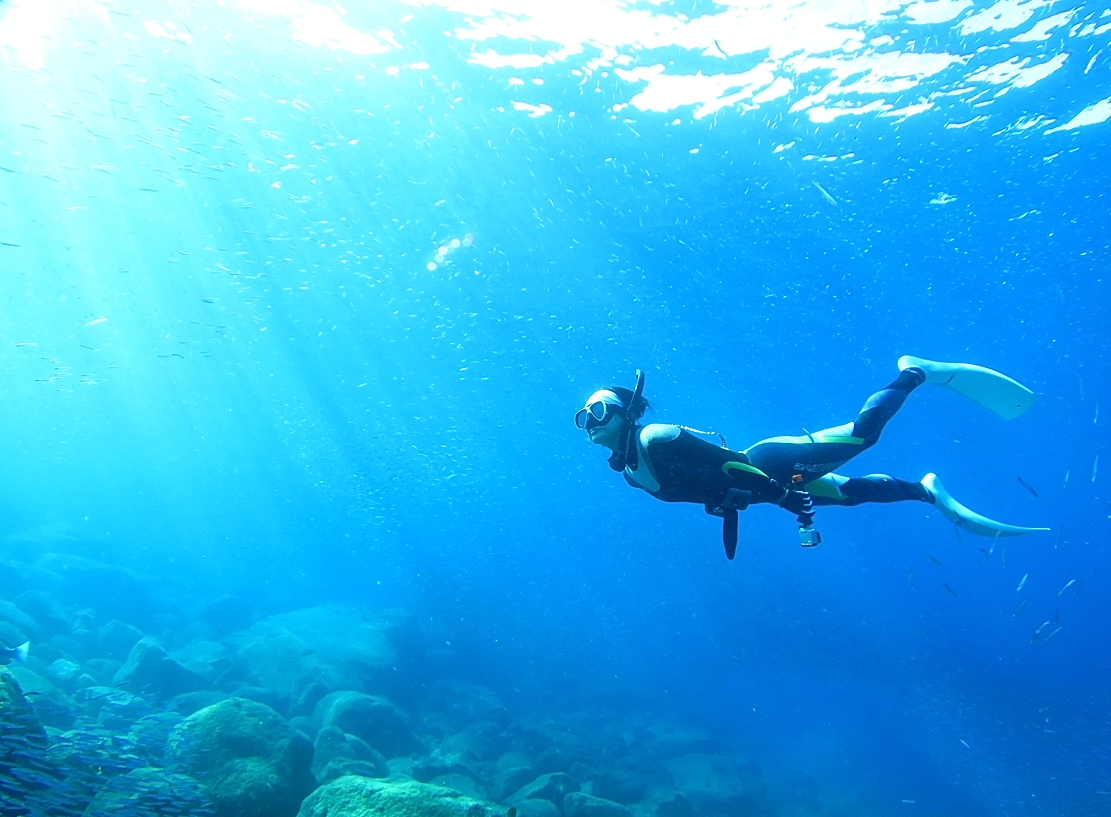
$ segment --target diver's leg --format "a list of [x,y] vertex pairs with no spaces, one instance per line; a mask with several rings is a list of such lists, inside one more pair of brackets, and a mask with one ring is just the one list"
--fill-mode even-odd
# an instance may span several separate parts
[[790,480],[794,474],[800,474],[807,483],[833,471],[877,442],[884,427],[903,404],[911,392],[925,381],[925,376],[919,368],[909,368],[883,389],[870,396],[853,422],[802,436],[773,437],[756,443],[745,451],[751,463],[778,481]]
[[913,500],[932,503],[934,500],[929,491],[919,482],[910,482],[880,474],[852,478],[830,473],[807,484],[806,488],[811,494],[814,504],[819,506],[828,505],[853,506],[866,503],[888,503]]

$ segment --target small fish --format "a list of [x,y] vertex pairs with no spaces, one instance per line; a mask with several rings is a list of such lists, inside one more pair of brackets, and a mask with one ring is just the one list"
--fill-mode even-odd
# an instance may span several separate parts
[[971,748],[969,744],[963,739],[960,739],[960,743],[967,748]]
[[1059,626],[1047,635],[1044,640],[1047,642],[1056,636],[1064,627]]
[[1016,593],[1021,591],[1027,581],[1029,574],[1028,573],[1023,576],[1018,585],[1016,589]]
[[1017,619],[1024,609],[1028,602],[1028,599],[1024,599],[1016,609],[1012,615],[1013,620]]
[[1076,584],[1077,580],[1075,578],[1068,581],[1061,589],[1058,593],[1059,597],[1063,595],[1069,588]]
[[1039,498],[1039,494],[1038,491],[1021,477],[1018,477],[1018,482],[1032,494],[1035,498]]
[[1047,620],[1040,625],[1034,633],[1031,639],[1031,644],[1038,640],[1042,632],[1049,626],[1051,622]]
[[21,248],[21,245],[7,242],[0,242],[0,246],[3,246],[15,248]]
[[941,561],[931,554],[929,552],[923,551],[923,554],[932,562],[937,566],[942,567],[943,565]]
[[1094,460],[1092,470],[1091,482],[1095,483],[1097,476],[1098,472],[1100,449],[1097,453]]
[[907,582],[907,586],[909,587],[913,586],[914,576],[914,572],[909,570]]
[[950,586],[947,583],[943,582],[945,589],[954,597],[958,597],[958,593]]
[[990,561],[990,551],[984,548],[979,548],[979,551],[984,555],[985,561]]
[[816,181],[812,181],[812,185],[816,188],[827,201],[834,206],[839,206],[837,201]]
[[90,327],[107,321],[108,319],[102,316],[91,320],[85,323],[85,327]]
[[1063,488],[1066,489],[1068,488],[1069,481],[1071,473],[1071,466],[1069,466],[1066,471],[1066,473],[1064,477],[1064,481]]
[[714,39],[713,42],[715,46],[718,50],[724,57],[728,58],[729,55],[723,50],[719,43],[717,39]]
[[21,664],[25,663],[28,656],[30,646],[30,642],[25,642],[17,647],[11,648],[4,646],[0,646],[0,665],[8,665],[14,661]]

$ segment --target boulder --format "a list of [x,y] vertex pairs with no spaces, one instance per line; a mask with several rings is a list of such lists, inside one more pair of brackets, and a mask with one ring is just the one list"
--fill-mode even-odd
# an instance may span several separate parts
[[149,693],[165,698],[202,689],[206,686],[205,679],[197,673],[187,668],[170,656],[158,640],[152,637],[145,637],[134,645],[125,663],[116,673],[113,680],[116,685],[129,685],[132,691]]
[[0,596],[7,598],[12,598],[27,590],[27,584],[24,578],[14,565],[7,563],[0,563]]
[[504,809],[467,796],[452,789],[409,781],[384,781],[347,775],[319,788],[306,798],[297,817],[504,817]]
[[100,684],[106,686],[110,685],[116,673],[123,666],[122,662],[108,659],[98,659],[94,658],[84,663],[85,670],[95,677]]
[[178,713],[184,717],[191,715],[200,710],[231,697],[225,693],[214,690],[198,690],[177,695],[168,701],[168,709]]
[[200,612],[202,619],[212,627],[214,631],[221,635],[229,632],[249,628],[253,622],[253,604],[241,598],[228,596],[210,602],[203,607]]
[[209,684],[213,684],[220,675],[228,670],[231,664],[227,647],[215,642],[197,639],[190,642],[182,648],[173,652],[172,657],[186,668],[191,670],[206,680]]
[[33,619],[49,635],[58,635],[70,633],[72,628],[59,601],[50,593],[40,590],[28,590],[14,599],[15,605]]
[[567,794],[579,791],[580,787],[570,776],[564,773],[557,772],[542,775],[518,790],[509,800],[509,804],[516,805],[526,800],[533,799],[547,800],[558,808],[562,806],[563,801]]
[[144,635],[138,628],[115,619],[102,626],[97,632],[97,643],[98,657],[121,661],[125,660],[134,646]]
[[109,779],[99,790],[85,812],[86,817],[134,817],[138,815],[158,815],[162,817],[188,817],[199,814],[211,813],[211,801],[206,789],[197,781],[187,776],[152,767],[142,767]]
[[50,573],[61,577],[65,584],[64,596],[68,601],[95,608],[103,617],[137,621],[144,620],[150,615],[154,608],[149,587],[142,579],[127,569],[84,556],[70,553],[46,553],[37,562],[38,567]]
[[763,788],[758,770],[752,763],[733,755],[721,755],[706,753],[691,753],[674,758],[665,764],[675,787],[693,807],[696,813],[743,813],[753,808],[753,802],[762,798]]
[[475,799],[485,801],[487,797],[487,792],[481,784],[468,775],[457,773],[448,773],[450,774],[438,775],[428,782],[433,785],[452,789]]
[[212,798],[218,817],[293,817],[303,799],[316,785],[311,770],[313,747],[305,736],[293,728],[276,712],[263,704],[239,698],[231,698],[194,713],[174,728],[169,740],[169,753],[181,770],[205,784]]
[[695,817],[695,812],[689,801],[679,793],[659,803],[656,810],[656,817]]
[[78,690],[73,699],[83,708],[85,716],[99,726],[110,730],[125,731],[137,720],[154,713],[155,709],[146,699],[124,690],[113,687],[92,685]]
[[272,691],[295,702],[289,714],[307,714],[326,693],[344,690],[406,694],[413,685],[412,671],[424,659],[419,630],[409,614],[398,612],[378,613],[358,608],[321,606],[268,617],[239,632],[230,634],[225,640],[237,648],[246,682]]
[[42,676],[34,672],[28,666],[12,665],[7,669],[15,678],[24,695],[29,700],[38,719],[46,726],[61,729],[68,729],[74,724],[80,708],[65,692]]
[[537,775],[533,768],[525,766],[518,766],[498,771],[494,777],[493,790],[495,798],[499,801],[506,799],[515,793],[528,783],[536,779]]
[[333,726],[344,732],[357,736],[387,758],[424,752],[424,746],[411,730],[402,711],[387,699],[358,692],[344,691],[327,695],[317,705],[314,718],[321,728]]
[[560,817],[561,813],[559,809],[549,801],[536,799],[522,801],[513,807],[516,817]]
[[325,783],[347,774],[353,774],[367,777],[382,778],[389,776],[390,770],[380,755],[364,741],[352,735],[348,735],[335,726],[327,726],[317,732],[312,769],[319,783]]
[[571,792],[565,798],[563,804],[563,817],[632,817],[632,812],[624,806],[615,802],[596,797],[579,792]]
[[29,615],[10,601],[0,600],[0,621],[7,622],[14,629],[14,633],[10,630],[5,630],[8,635],[6,639],[16,642],[8,646],[17,646],[25,641],[40,642],[46,638],[43,628]]

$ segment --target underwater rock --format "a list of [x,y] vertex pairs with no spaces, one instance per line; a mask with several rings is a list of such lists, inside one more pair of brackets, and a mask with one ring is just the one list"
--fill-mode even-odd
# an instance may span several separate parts
[[154,709],[150,702],[125,690],[106,686],[92,686],[78,690],[73,698],[82,708],[87,720],[105,728],[119,730],[127,730],[139,719],[153,714]]
[[153,694],[166,698],[204,688],[205,680],[200,675],[185,667],[171,657],[156,638],[145,637],[134,645],[125,663],[116,673],[113,680],[117,686],[127,684],[135,691]]
[[[335,726],[327,726],[319,731],[315,739],[312,769],[319,783],[324,783],[346,774],[356,774],[369,777],[382,778],[389,776],[390,770],[381,756],[364,741],[352,735],[348,735]],[[348,767],[352,771],[342,771]]]
[[168,703],[170,709],[184,716],[189,716],[202,709],[220,702],[232,696],[215,690],[199,690],[194,692],[183,693],[172,698]]
[[39,720],[46,726],[62,729],[68,729],[73,725],[80,709],[73,699],[47,679],[24,666],[9,666],[8,671],[16,678],[26,700],[30,702],[33,709]]
[[475,724],[486,722],[497,724],[500,732],[509,722],[508,713],[503,703],[494,691],[486,687],[468,683],[454,679],[440,679],[430,684],[425,705],[428,711],[435,714],[435,718],[444,725],[444,732],[464,732]]
[[192,714],[172,731],[169,741],[169,754],[184,772],[204,783],[210,793],[218,817],[293,817],[301,801],[316,785],[311,768],[314,747],[305,736],[291,727],[277,712],[262,704],[244,699],[231,698]]
[[537,799],[531,799],[522,801],[513,807],[516,811],[516,817],[560,817],[561,811],[554,805],[550,801]]
[[615,802],[578,792],[572,792],[567,795],[563,802],[563,817],[632,817],[632,812],[626,807]]
[[687,799],[697,813],[742,813],[753,810],[764,795],[764,788],[757,769],[753,764],[735,756],[704,753],[692,753],[669,760],[666,765],[675,788]]
[[81,668],[79,664],[59,657],[47,667],[47,676],[49,680],[64,690],[71,692],[75,689],[77,679],[81,674]]
[[87,801],[73,794],[70,788],[66,786],[65,775],[49,757],[49,746],[47,734],[34,709],[24,696],[23,689],[16,676],[5,668],[0,668],[0,779],[0,815],[55,814],[81,814]]
[[484,787],[471,776],[457,773],[439,775],[428,781],[432,785],[449,788],[459,792],[475,799],[484,801],[488,799],[488,795]]
[[41,590],[28,590],[14,599],[15,605],[34,620],[47,635],[57,635],[68,634],[72,628],[59,601],[51,594]]
[[693,807],[687,799],[680,794],[677,794],[668,799],[661,802],[657,805],[656,812],[656,817],[695,817],[695,812]]
[[95,677],[99,685],[110,686],[116,673],[123,665],[121,661],[106,659],[100,659],[94,658],[84,662],[84,669]]
[[115,619],[113,619],[97,630],[97,648],[99,657],[121,661],[126,660],[135,644],[145,636],[138,628]]
[[57,592],[71,602],[94,608],[104,618],[114,618],[142,622],[152,613],[153,605],[149,586],[137,575],[123,567],[106,563],[84,556],[68,553],[46,553],[37,562],[38,567],[62,578],[65,589]]
[[184,647],[171,653],[171,657],[188,669],[198,674],[209,684],[214,684],[217,678],[229,669],[231,663],[228,649],[223,645],[215,642],[198,639],[191,641]]
[[166,765],[166,755],[169,738],[173,730],[184,719],[180,714],[173,712],[157,712],[142,717],[133,723],[127,733],[128,738],[137,748],[137,753],[148,759],[154,765],[161,767]]
[[579,791],[580,787],[568,774],[558,772],[541,775],[517,791],[508,801],[511,805],[517,805],[525,800],[534,799],[547,800],[558,808],[562,806],[563,800],[567,794]]
[[363,609],[335,606],[321,606],[272,616],[257,622],[247,629],[227,636],[226,642],[237,647],[246,681],[252,685],[269,689],[285,698],[296,699],[308,690],[310,699],[290,708],[290,714],[307,714],[324,693],[345,690],[394,693],[404,692],[413,685],[411,670],[424,658],[419,629],[408,614],[400,612],[379,613]]
[[507,746],[507,742],[499,726],[493,723],[477,723],[464,731],[447,735],[433,753],[433,758],[445,764],[459,763],[474,766],[496,761]]
[[254,618],[253,605],[242,598],[227,596],[208,603],[200,611],[201,618],[212,627],[214,632],[221,635],[250,627]]
[[28,589],[26,581],[22,575],[16,567],[9,563],[2,563],[0,566],[0,597],[7,598],[13,598]]
[[513,795],[528,783],[538,778],[536,770],[530,767],[520,766],[497,771],[493,781],[493,792],[496,800],[501,801]]
[[366,761],[348,758],[332,758],[320,771],[316,776],[318,783],[324,785],[345,776],[355,776],[378,779],[389,776],[389,774],[381,775],[381,770],[373,764]]
[[589,785],[589,794],[626,805],[643,801],[651,785],[667,778],[668,774],[666,768],[653,758],[645,757],[635,761],[631,760],[624,761],[601,772],[592,772],[580,777],[572,773],[576,778]]
[[409,727],[405,716],[400,709],[387,699],[351,691],[343,691],[330,694],[317,703],[314,719],[322,727],[335,726],[344,732],[357,736],[387,758],[423,753],[426,749]]
[[45,632],[34,619],[10,601],[0,600],[0,621],[6,622],[16,629],[17,634],[9,637],[15,642],[8,646],[17,646],[25,641],[31,640],[34,644],[43,641],[46,637]]
[[297,817],[503,817],[504,809],[469,797],[452,789],[410,781],[381,781],[363,777],[347,776],[338,779],[319,788],[306,798]]
[[[270,690],[260,687],[241,685],[233,691],[231,696],[255,701],[266,705],[279,712],[285,709],[287,700]],[[296,728],[300,728],[298,723],[291,722]]]
[[142,767],[110,780],[99,790],[85,813],[89,817],[179,817],[209,817],[214,814],[210,798],[205,788],[197,781],[187,776],[152,767]]

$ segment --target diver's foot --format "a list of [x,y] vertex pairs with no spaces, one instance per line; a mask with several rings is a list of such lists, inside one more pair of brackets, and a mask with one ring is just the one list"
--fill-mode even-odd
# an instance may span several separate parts
[[1002,536],[1007,537],[1051,530],[1043,527],[1034,528],[1014,526],[992,520],[974,512],[959,503],[949,494],[935,474],[931,473],[925,476],[920,483],[930,496],[933,503],[944,516],[959,527],[979,535],[991,537]]
[[965,396],[995,412],[1006,419],[1012,419],[1021,415],[1033,405],[1035,397],[1031,390],[1004,374],[975,364],[938,362],[906,355],[898,359],[898,368],[902,371],[917,369],[924,373],[926,383],[942,386]]

